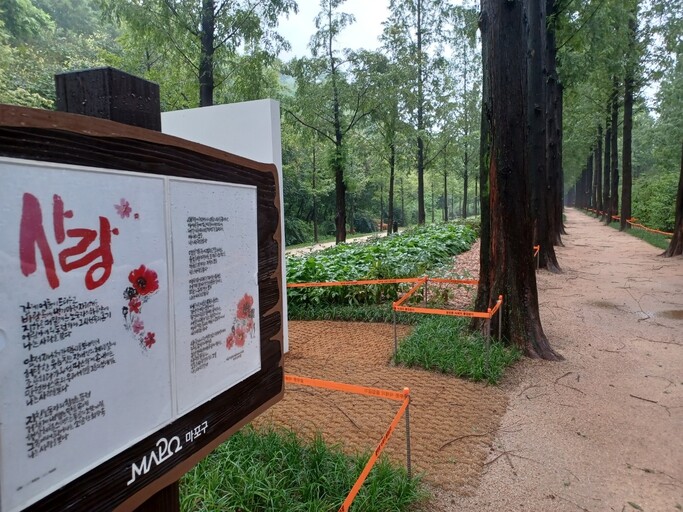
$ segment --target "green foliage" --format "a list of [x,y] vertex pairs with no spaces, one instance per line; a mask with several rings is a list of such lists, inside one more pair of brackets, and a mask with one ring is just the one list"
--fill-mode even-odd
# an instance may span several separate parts
[[400,341],[395,362],[411,367],[419,367],[428,370],[434,370],[478,381],[497,383],[502,376],[505,368],[511,365],[521,357],[521,353],[516,347],[505,347],[500,343],[492,341],[487,352],[484,336],[478,332],[472,332],[469,328],[469,319],[456,317],[430,316],[419,322],[410,335]]
[[[394,236],[372,239],[366,243],[342,244],[324,250],[309,256],[291,257],[287,260],[287,282],[320,282],[413,277],[421,275],[428,269],[447,260],[452,256],[468,250],[477,237],[477,233],[466,225],[450,223],[415,228]],[[297,305],[318,304],[336,305],[345,304],[374,304],[397,299],[400,285],[371,285],[373,286],[309,288],[294,288],[288,290],[288,303]]]
[[[246,426],[219,447],[181,479],[181,508],[184,512],[259,511],[267,512],[330,511],[338,509],[358,477],[370,455],[346,456],[338,446],[327,446],[319,436],[311,443],[303,443],[293,432],[270,430],[260,432]],[[375,512],[411,510],[413,505],[425,498],[419,479],[409,479],[404,468],[395,466],[382,456],[375,465],[354,501],[353,510]]]
[[[653,233],[636,227],[633,227],[625,233],[641,239],[653,246],[663,250],[668,249],[671,238],[657,233]],[[620,222],[611,222],[610,227],[620,231]]]
[[675,224],[675,212],[676,196],[679,178],[678,173],[670,172],[666,172],[659,174],[642,176],[634,181],[633,190],[633,216],[639,219],[639,223],[651,228],[663,231],[672,232]]

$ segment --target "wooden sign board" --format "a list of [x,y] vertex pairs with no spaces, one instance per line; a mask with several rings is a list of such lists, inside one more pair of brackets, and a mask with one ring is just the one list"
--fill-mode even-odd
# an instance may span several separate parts
[[0,106],[0,262],[0,512],[24,510],[129,510],[179,478],[233,432],[282,397],[283,389],[282,346],[282,270],[277,169],[200,145],[147,130],[83,116]]

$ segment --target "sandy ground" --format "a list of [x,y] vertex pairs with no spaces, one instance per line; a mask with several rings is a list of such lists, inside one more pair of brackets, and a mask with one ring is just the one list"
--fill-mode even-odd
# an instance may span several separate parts
[[[412,395],[411,422],[414,470],[420,471],[435,497],[421,508],[427,511],[683,511],[683,258],[658,258],[659,250],[638,239],[601,225],[596,219],[568,209],[565,247],[556,248],[563,273],[554,275],[542,270],[537,274],[543,326],[554,348],[566,358],[560,363],[524,360],[509,372],[500,387],[489,387],[434,373],[390,366],[389,360],[393,349],[393,331],[387,325],[322,322],[290,322],[290,353],[284,361],[288,373],[398,390],[409,385]],[[284,425],[310,437],[319,431],[330,442],[340,443],[349,451],[373,449],[397,409],[398,403],[288,385],[285,399],[258,419],[258,424]],[[399,464],[405,461],[405,431],[401,424],[387,446],[387,454]],[[455,274],[470,273],[478,261],[476,250],[457,259]]]
[[430,510],[487,511],[513,510],[542,511],[674,511],[683,510],[683,258],[658,258],[659,250],[634,237],[616,231],[579,212],[568,209],[566,245],[556,250],[564,273],[555,275],[542,271],[537,274],[543,326],[554,348],[566,358],[561,364],[526,360],[515,368],[503,386],[510,402],[484,468],[484,475],[470,497],[441,492]]

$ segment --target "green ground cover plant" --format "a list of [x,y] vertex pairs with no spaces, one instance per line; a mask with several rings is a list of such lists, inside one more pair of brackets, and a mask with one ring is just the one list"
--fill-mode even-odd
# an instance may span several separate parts
[[[258,431],[248,425],[216,449],[181,479],[181,511],[186,512],[232,512],[237,511],[264,512],[337,511],[369,458],[369,454],[353,456],[345,455],[338,446],[327,446],[319,436],[310,443],[303,441],[289,430],[270,430]],[[353,503],[351,510],[371,512],[398,511],[410,510],[426,497],[419,478],[408,478],[405,468],[393,465],[383,456],[376,463]]]
[[[368,279],[402,278],[420,276],[430,269],[449,261],[452,256],[468,250],[477,238],[477,232],[469,223],[450,223],[413,228],[397,235],[372,239],[364,243],[341,244],[307,256],[287,258],[287,279],[289,283],[342,281]],[[288,302],[295,310],[297,306],[312,305],[353,305],[380,304],[398,299],[400,285],[375,285],[364,286],[288,289]]]
[[[641,239],[654,246],[663,250],[668,248],[671,238],[657,233],[653,233],[636,227],[633,227],[625,232],[640,239]],[[620,222],[611,222],[610,226],[615,229],[620,229]]]
[[427,370],[438,371],[477,381],[485,381],[494,385],[500,380],[506,367],[511,365],[521,357],[521,352],[514,347],[508,347],[492,340],[487,354],[486,344],[483,334],[469,330],[469,319],[460,317],[426,316],[420,321],[409,335],[400,341],[395,362],[410,367],[419,367]]

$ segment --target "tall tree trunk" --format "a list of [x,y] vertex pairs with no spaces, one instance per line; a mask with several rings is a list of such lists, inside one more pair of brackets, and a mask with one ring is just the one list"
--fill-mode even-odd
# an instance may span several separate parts
[[446,153],[444,151],[444,194],[443,201],[444,207],[443,218],[444,222],[448,223],[448,185],[447,181],[448,171],[448,162],[446,157]]
[[215,48],[214,49],[215,29],[215,0],[202,0],[201,23],[201,34],[200,38],[201,46],[201,50],[199,68],[199,77],[200,107],[209,106],[213,106],[214,80],[214,63],[213,59]]
[[395,170],[395,166],[396,152],[395,145],[392,141],[390,145],[390,154],[389,159],[390,175],[389,186],[388,207],[387,230],[387,235],[391,235],[394,219],[394,192]]
[[629,53],[626,68],[624,84],[624,108],[622,161],[623,159],[622,184],[620,227],[621,231],[630,229],[630,225],[627,221],[631,218],[632,198],[632,137],[634,88],[636,31],[637,27],[637,4],[634,2],[634,8],[629,19]]
[[404,198],[405,200],[404,191],[403,179],[401,176],[400,181],[401,205],[401,225],[403,226],[407,226],[405,211],[405,205]]
[[522,349],[528,356],[556,360],[560,358],[551,348],[541,326],[532,248],[533,242],[530,226],[530,185],[525,156],[526,130],[519,130],[519,119],[526,119],[526,50],[523,21],[525,3],[521,0],[502,2],[498,0],[482,0],[480,22],[482,37],[484,89],[483,108],[488,129],[483,131],[482,147],[489,150],[482,156],[488,172],[488,181],[482,180],[482,192],[486,188],[489,205],[488,218],[482,217],[482,226],[488,225],[486,230],[482,229],[482,253],[489,258],[480,260],[480,280],[476,303],[480,307],[492,307],[499,295],[503,295],[503,337]]
[[434,224],[435,220],[435,213],[434,192],[434,182],[432,177],[431,184],[431,223]]
[[317,197],[317,185],[316,181],[317,175],[316,148],[314,143],[313,150],[313,166],[312,179],[313,201],[313,220],[314,242],[317,243],[319,239],[318,228]]
[[465,66],[463,76],[463,97],[465,102],[464,115],[464,158],[463,162],[464,166],[463,175],[463,199],[462,218],[466,220],[468,213],[467,209],[468,197],[469,175],[468,163],[469,165],[469,120],[467,104],[467,88],[468,84],[467,63],[467,50],[466,45],[463,45],[463,57],[465,60]]
[[468,213],[467,209],[468,193],[468,185],[469,187],[468,180],[468,154],[466,150],[464,157],[464,163],[463,186],[463,193],[462,216],[463,219],[467,218]]
[[602,214],[603,208],[603,199],[602,154],[602,125],[598,124],[596,149],[595,156],[595,165],[596,187],[596,203],[597,215],[599,218]]
[[383,228],[384,213],[383,192],[383,183],[380,183],[380,232]]
[[585,193],[584,206],[588,208],[593,207],[592,201],[593,197],[593,192],[592,188],[593,184],[593,162],[594,158],[592,150],[587,159],[586,171],[585,182],[584,184],[585,188]]
[[479,213],[478,208],[479,200],[478,185],[478,181],[474,180],[475,189],[474,196],[474,214],[476,217]]
[[550,261],[553,265],[557,265],[557,260],[553,246],[562,245],[561,237],[563,229],[562,218],[562,168],[561,153],[562,131],[562,86],[557,75],[557,56],[555,22],[550,20],[555,19],[556,0],[545,0],[545,14],[544,63],[547,75],[546,102],[546,192],[542,195],[546,203],[544,211],[547,217],[548,242],[541,244],[541,252],[548,252],[543,259]]
[[[339,94],[337,79],[337,66],[332,47],[334,34],[331,28],[328,32],[328,45],[327,50],[330,61],[330,75],[333,92],[333,120],[335,136],[335,145],[334,160],[332,166],[335,176],[335,188],[336,196],[335,200],[336,212],[335,218],[336,236],[336,244],[346,242],[346,184],[344,178],[344,164],[343,137],[341,118]],[[328,3],[328,26],[332,28],[332,2]],[[353,223],[350,224],[353,232]]]
[[617,79],[615,77],[612,101],[612,115],[611,124],[612,128],[611,135],[611,202],[608,223],[612,221],[612,216],[617,215],[619,211],[619,179],[618,156],[618,126],[619,104],[619,88]]
[[662,255],[668,257],[683,255],[683,142],[681,148],[681,164],[676,203],[675,210],[675,222],[673,236],[668,248]]
[[424,118],[424,98],[422,32],[422,0],[417,0],[417,63],[418,69],[417,92],[417,153],[418,196],[418,224],[423,225],[426,219],[424,197],[424,172],[425,166],[424,143],[423,136],[425,127]]
[[606,120],[604,154],[603,181],[603,206],[602,221],[609,224],[609,213],[611,202],[610,196],[611,172],[611,131],[612,129],[609,114]]

